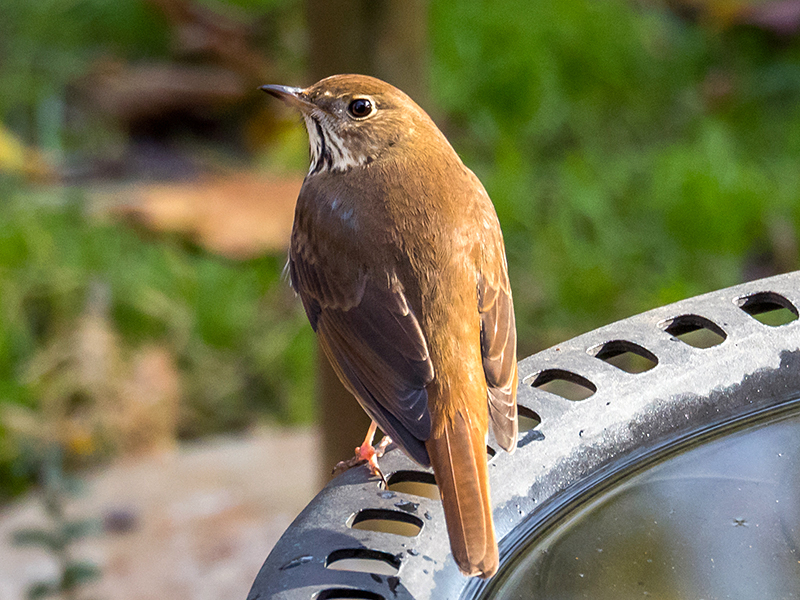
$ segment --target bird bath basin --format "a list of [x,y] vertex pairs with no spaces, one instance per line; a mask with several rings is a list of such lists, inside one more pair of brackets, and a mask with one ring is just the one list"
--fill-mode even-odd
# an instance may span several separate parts
[[254,582],[248,599],[317,600],[354,598],[372,600],[483,598],[509,599],[666,597],[707,598],[800,597],[800,444],[800,320],[800,276],[798,272],[752,282],[662,307],[592,331],[520,361],[519,401],[522,432],[514,455],[488,448],[494,514],[501,555],[500,572],[489,581],[462,577],[450,556],[443,515],[431,474],[394,449],[380,463],[389,478],[389,489],[382,489],[365,469],[352,469],[328,484],[295,521],[274,548]]
[[800,411],[795,400],[790,410],[780,410],[710,432],[668,458],[654,463],[646,461],[625,478],[608,477],[603,488],[562,506],[551,517],[552,526],[527,527],[529,538],[521,530],[514,535],[521,540],[519,552],[505,564],[502,574],[494,579],[482,597],[501,599],[540,598],[591,598],[597,600],[641,597],[666,598],[796,598],[800,589],[800,445]]

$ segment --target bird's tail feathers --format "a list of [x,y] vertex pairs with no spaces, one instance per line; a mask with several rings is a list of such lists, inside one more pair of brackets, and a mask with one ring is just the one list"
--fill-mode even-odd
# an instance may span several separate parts
[[469,576],[491,577],[497,570],[499,562],[489,492],[485,434],[469,420],[469,416],[459,412],[451,419],[446,419],[443,430],[434,432],[426,444],[442,499],[451,549],[455,560],[462,572]]

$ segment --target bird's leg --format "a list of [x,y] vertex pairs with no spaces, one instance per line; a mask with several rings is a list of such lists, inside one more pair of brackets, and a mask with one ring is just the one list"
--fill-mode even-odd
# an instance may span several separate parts
[[372,445],[373,440],[377,429],[377,423],[372,421],[369,428],[362,445],[355,448],[356,456],[361,460],[365,460],[372,473],[380,478],[384,486],[388,485],[386,479],[378,466],[377,459],[382,456],[388,443],[385,443],[386,435],[377,448]]
[[339,462],[334,468],[333,473],[337,475],[352,467],[366,462],[372,473],[380,478],[384,486],[388,485],[386,479],[379,467],[377,461],[384,453],[388,446],[392,441],[388,435],[384,435],[379,445],[375,448],[372,444],[373,439],[377,429],[377,423],[372,420],[366,436],[361,446],[355,448],[355,456],[348,460]]

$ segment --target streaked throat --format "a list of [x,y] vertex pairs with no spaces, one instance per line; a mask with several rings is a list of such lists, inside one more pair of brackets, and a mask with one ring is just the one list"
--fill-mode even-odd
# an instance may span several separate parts
[[332,171],[343,172],[355,167],[361,166],[371,161],[367,156],[353,154],[342,138],[334,132],[332,128],[325,121],[325,115],[305,114],[304,118],[309,137],[311,160],[308,175]]

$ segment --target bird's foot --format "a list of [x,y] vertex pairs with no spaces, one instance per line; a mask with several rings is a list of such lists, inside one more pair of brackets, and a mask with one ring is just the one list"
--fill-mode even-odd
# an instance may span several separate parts
[[373,422],[365,439],[361,446],[355,448],[355,455],[351,458],[337,463],[333,470],[333,475],[336,476],[353,467],[366,463],[372,474],[379,477],[384,487],[388,485],[387,481],[378,465],[378,458],[382,457],[388,447],[392,442],[391,438],[385,434],[378,446],[372,446],[372,440],[374,436],[376,426]]

